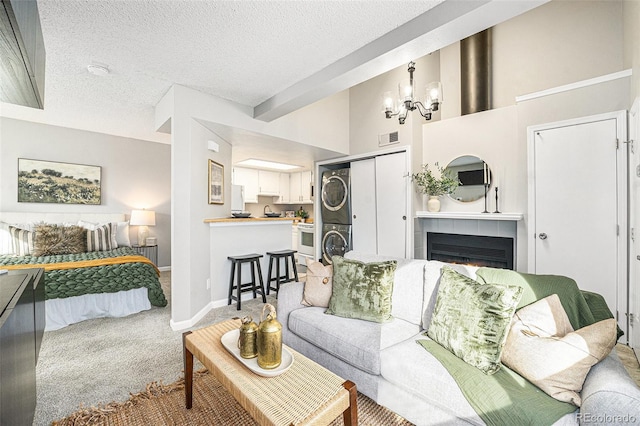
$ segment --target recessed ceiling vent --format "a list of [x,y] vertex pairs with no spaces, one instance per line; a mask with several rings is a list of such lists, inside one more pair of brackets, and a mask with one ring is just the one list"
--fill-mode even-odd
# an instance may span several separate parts
[[379,147],[382,147],[398,143],[399,141],[398,135],[398,131],[397,131],[385,134],[380,134],[378,138],[379,138]]

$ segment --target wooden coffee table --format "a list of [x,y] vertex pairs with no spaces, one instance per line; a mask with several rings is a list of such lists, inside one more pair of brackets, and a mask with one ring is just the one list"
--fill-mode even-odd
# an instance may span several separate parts
[[185,400],[187,409],[192,408],[193,370],[193,360],[194,356],[214,375],[249,414],[261,425],[317,425],[328,424],[342,414],[345,426],[357,426],[357,392],[355,383],[343,379],[299,353],[288,347],[294,357],[293,366],[279,376],[268,378],[257,375],[246,367],[224,348],[220,338],[227,332],[239,328],[242,322],[237,319],[227,321],[183,334],[184,367],[185,371]]

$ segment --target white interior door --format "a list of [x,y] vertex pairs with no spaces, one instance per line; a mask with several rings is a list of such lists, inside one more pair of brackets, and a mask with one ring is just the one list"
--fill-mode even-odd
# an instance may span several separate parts
[[629,322],[630,345],[634,348],[636,354],[640,359],[640,96],[635,101],[630,113],[629,132],[629,139],[634,141],[631,149],[630,162],[630,226],[632,231],[630,245],[630,257],[629,298],[630,315]]
[[533,239],[530,247],[534,272],[538,274],[555,274],[568,276],[575,279],[581,289],[598,293],[603,296],[614,315],[618,314],[619,325],[626,332],[627,293],[626,278],[626,160],[617,142],[625,140],[620,133],[626,124],[624,115],[606,115],[530,129],[530,151],[533,169],[530,204],[530,215]]
[[407,152],[401,152],[375,157],[376,164],[375,168],[376,174],[375,180],[377,199],[376,209],[377,221],[377,236],[378,254],[402,258],[406,257],[407,205]]
[[351,190],[352,228],[352,249],[367,253],[377,254],[376,209],[376,173],[375,158],[368,159],[352,162],[350,174]]

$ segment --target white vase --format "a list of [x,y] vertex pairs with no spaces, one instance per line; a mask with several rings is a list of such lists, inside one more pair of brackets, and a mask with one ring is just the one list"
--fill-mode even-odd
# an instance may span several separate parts
[[427,202],[427,210],[430,212],[439,212],[440,210],[441,205],[440,201],[439,196],[429,196],[429,198]]

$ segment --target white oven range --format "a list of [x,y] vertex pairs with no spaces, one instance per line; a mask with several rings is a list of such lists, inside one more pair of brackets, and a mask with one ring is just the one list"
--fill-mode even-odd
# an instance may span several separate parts
[[298,263],[302,264],[306,264],[306,260],[313,260],[315,255],[314,246],[314,232],[315,226],[313,223],[309,223],[299,222],[297,226],[298,232]]

